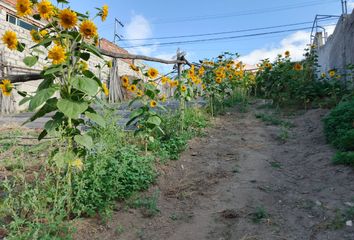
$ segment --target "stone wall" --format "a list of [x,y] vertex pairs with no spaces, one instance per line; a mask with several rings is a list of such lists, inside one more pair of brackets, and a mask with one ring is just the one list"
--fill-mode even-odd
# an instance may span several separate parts
[[317,50],[319,67],[319,74],[324,73],[328,73],[328,71],[335,69],[339,74],[343,75],[347,73],[346,66],[349,64],[354,64],[354,12],[351,14],[347,15],[340,18],[335,29],[334,33],[331,35],[323,46],[318,46]]

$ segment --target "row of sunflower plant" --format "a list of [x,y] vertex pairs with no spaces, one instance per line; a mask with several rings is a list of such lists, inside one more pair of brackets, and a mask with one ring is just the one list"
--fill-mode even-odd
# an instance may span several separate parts
[[254,90],[254,95],[271,99],[272,99],[277,106],[281,106],[298,105],[306,108],[312,105],[320,105],[322,104],[332,106],[337,104],[348,91],[345,81],[341,81],[343,76],[342,76],[334,69],[326,73],[317,74],[316,69],[318,66],[316,53],[314,47],[312,47],[305,49],[305,59],[300,62],[292,61],[290,51],[287,51],[283,54],[279,54],[275,61],[271,62],[267,59],[263,60],[258,64],[258,68],[256,76],[256,84]]
[[[203,60],[198,66],[192,65],[187,69],[183,70],[180,76],[177,76],[172,79],[167,76],[159,76],[157,69],[151,68],[144,72],[138,67],[131,65],[132,69],[147,77],[148,81],[145,81],[141,78],[131,79],[127,76],[121,76],[122,85],[134,95],[129,105],[137,104],[134,111],[133,111],[127,124],[136,126],[135,134],[141,137],[145,144],[146,151],[149,143],[154,141],[157,135],[162,134],[167,130],[161,127],[164,120],[163,115],[166,110],[164,103],[167,99],[166,93],[172,93],[170,97],[178,102],[180,119],[179,124],[179,129],[182,133],[185,130],[184,121],[185,112],[190,103],[199,99],[206,99],[208,103],[208,110],[213,117],[216,113],[224,111],[225,105],[225,101],[233,97],[236,91],[245,98],[249,95],[251,90],[255,83],[255,73],[245,71],[242,62],[235,62],[239,54],[224,53],[216,58],[209,60]],[[161,93],[163,88],[165,93]]]

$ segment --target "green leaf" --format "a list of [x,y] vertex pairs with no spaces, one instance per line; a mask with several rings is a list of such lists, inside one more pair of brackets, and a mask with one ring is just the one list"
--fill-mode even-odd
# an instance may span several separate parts
[[104,127],[106,126],[106,123],[104,118],[96,113],[86,112],[85,111],[85,116],[99,125],[99,126]]
[[88,107],[88,103],[84,102],[76,102],[71,100],[65,99],[60,99],[57,104],[58,109],[68,117],[74,119],[80,118],[79,117],[79,115],[85,111]]
[[75,157],[76,157],[74,153],[70,151],[66,151],[68,152],[59,152],[54,155],[53,160],[55,164],[58,168],[62,168],[66,167],[67,164],[75,159]]
[[103,58],[103,57],[98,48],[93,45],[88,44],[86,43],[82,43],[82,48],[101,58]]
[[27,92],[23,91],[17,91],[20,96],[25,97],[27,96]]
[[85,70],[84,72],[83,70],[83,75],[88,78],[92,79],[96,81],[100,87],[102,87],[102,83],[100,79],[96,77],[96,75],[89,70]]
[[81,58],[86,61],[88,61],[90,58],[90,54],[86,52],[82,52],[81,54],[80,52],[80,58]]
[[22,101],[19,102],[19,106],[20,106],[31,100],[32,97],[26,97],[20,100]]
[[34,110],[41,105],[50,98],[51,98],[56,91],[58,89],[54,88],[48,88],[46,89],[45,89],[38,91],[34,97],[31,100],[29,104],[29,111],[33,111]]
[[42,140],[45,136],[47,136],[48,133],[47,130],[43,130],[38,137],[38,141]]
[[23,61],[26,65],[26,66],[31,67],[32,67],[37,63],[39,58],[37,57],[39,56],[27,56],[29,57],[25,57]]
[[130,124],[133,123],[136,119],[144,114],[145,110],[142,108],[141,108],[134,110],[130,115],[130,120],[127,122],[126,126],[132,125]]
[[44,75],[47,75],[54,74],[61,71],[61,67],[53,67],[49,68],[44,71]]
[[37,91],[38,91],[49,88],[52,85],[55,78],[55,76],[53,75],[46,75],[45,77],[44,75],[44,79],[39,85]]
[[161,123],[161,118],[157,116],[150,116],[147,121],[147,123],[154,124],[152,125],[159,126]]
[[46,46],[46,45],[51,43],[53,40],[57,40],[57,38],[53,37],[49,38],[45,38],[44,40],[37,44],[31,47],[31,49],[35,48],[39,46]]
[[81,76],[77,76],[79,77],[74,78],[72,83],[73,87],[91,96],[95,96],[97,94],[99,85],[97,83],[94,79],[89,78]]
[[40,20],[41,20],[40,14],[34,14],[32,17],[35,19],[39,21]]
[[40,109],[29,119],[22,124],[23,125],[24,125],[29,122],[33,121],[41,117],[42,117],[48,113],[52,112],[56,110],[57,110],[57,98],[50,98],[52,99],[48,99],[41,109]]
[[75,142],[84,147],[88,149],[91,149],[93,146],[93,141],[91,137],[87,134],[83,134],[85,135],[76,135],[74,138]]
[[25,49],[26,45],[23,43],[18,42],[17,46],[17,50],[20,52],[23,52]]

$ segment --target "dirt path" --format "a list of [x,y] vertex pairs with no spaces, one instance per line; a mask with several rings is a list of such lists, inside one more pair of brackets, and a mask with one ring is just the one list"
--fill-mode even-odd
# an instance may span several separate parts
[[[289,120],[296,126],[288,130],[275,126],[269,126],[255,118],[255,112],[264,111],[252,106],[249,112],[241,113],[235,108],[224,116],[216,118],[205,137],[192,140],[189,148],[177,162],[171,162],[160,169],[161,175],[156,185],[145,194],[151,196],[158,194],[157,205],[160,212],[152,217],[147,217],[147,210],[122,208],[120,204],[111,221],[100,225],[98,220],[88,220],[80,224],[76,239],[112,239],[181,240],[208,239],[225,240],[229,239],[240,240],[273,240],[282,239],[337,240],[354,239],[354,227],[342,226],[345,219],[339,211],[344,212],[354,205],[354,172],[349,168],[331,165],[330,159],[334,152],[325,142],[320,119],[324,116],[326,110],[312,110],[304,114],[296,116]],[[155,201],[152,197],[150,208]]]

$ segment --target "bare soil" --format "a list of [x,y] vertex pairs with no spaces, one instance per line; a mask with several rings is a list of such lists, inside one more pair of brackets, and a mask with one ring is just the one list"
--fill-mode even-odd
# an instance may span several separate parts
[[113,239],[130,240],[134,239],[149,240],[190,240],[194,239],[239,240],[298,240],[302,239],[317,240],[354,240],[354,227],[343,225],[343,220],[348,221],[340,213],[344,212],[354,205],[354,173],[352,168],[331,165],[331,158],[335,151],[325,141],[321,119],[328,111],[321,109],[311,110],[286,118],[295,126],[289,129],[279,126],[268,125],[255,117],[255,113],[267,111],[257,108],[259,103],[251,106],[248,112],[240,113],[237,108],[230,109],[228,113],[213,120],[213,126],[206,130],[206,136],[194,139],[190,142],[188,150],[184,152],[180,160],[159,167],[160,175],[157,182],[144,196],[152,196],[158,192],[157,206],[160,211],[152,217],[147,213],[147,209],[134,209],[126,207],[123,203],[118,203],[112,218],[104,222],[100,219],[92,219],[80,220],[75,223],[77,227],[76,240],[97,239],[104,240]]

